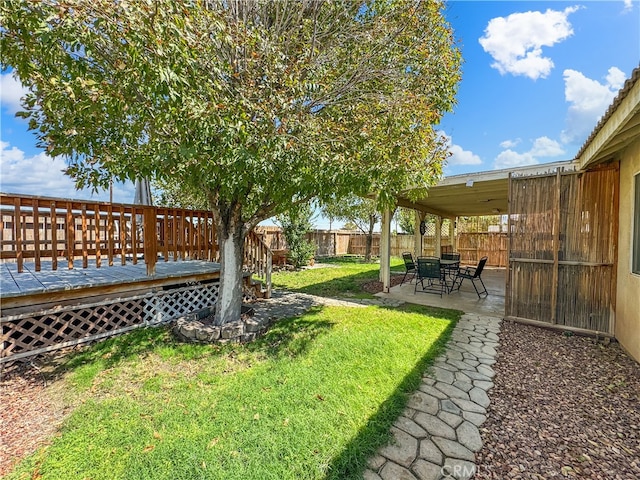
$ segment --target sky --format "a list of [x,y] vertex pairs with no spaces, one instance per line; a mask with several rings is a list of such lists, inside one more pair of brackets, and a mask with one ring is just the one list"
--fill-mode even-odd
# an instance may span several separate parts
[[[467,1],[455,0],[446,2],[445,16],[452,26],[463,57],[463,73],[454,111],[445,115],[437,129],[448,138],[451,155],[444,170],[445,176],[573,159],[632,71],[640,62],[640,0],[576,1]],[[0,74],[0,192],[108,201],[109,192],[76,191],[72,180],[62,174],[65,164],[61,158],[52,159],[36,146],[35,136],[27,130],[27,122],[15,117],[24,89],[9,73]],[[114,202],[132,203],[134,196],[133,184],[114,184]],[[328,221],[319,216],[315,221],[316,228],[328,228]]]

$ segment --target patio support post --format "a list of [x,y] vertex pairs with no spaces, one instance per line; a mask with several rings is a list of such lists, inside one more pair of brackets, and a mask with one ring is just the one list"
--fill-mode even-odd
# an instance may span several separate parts
[[380,257],[380,280],[383,285],[383,292],[388,294],[390,286],[390,244],[391,222],[391,213],[389,209],[385,209],[382,214],[382,229],[381,234]]
[[455,226],[457,221],[457,217],[454,217],[450,219],[449,228],[449,234],[450,244],[453,252],[457,251],[456,247],[455,228]]
[[418,210],[415,210],[414,233],[414,256],[418,257],[423,255],[423,237],[420,231],[420,225],[424,218],[424,213]]
[[442,217],[436,215],[435,220],[435,249],[434,256],[439,257],[441,256],[441,249],[442,237],[441,233],[442,227]]

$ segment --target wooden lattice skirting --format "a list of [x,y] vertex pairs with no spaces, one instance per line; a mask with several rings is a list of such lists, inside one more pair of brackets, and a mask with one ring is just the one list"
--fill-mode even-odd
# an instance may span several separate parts
[[104,338],[142,327],[160,325],[182,316],[214,305],[217,301],[219,285],[217,282],[182,287],[157,291],[115,300],[106,300],[94,303],[54,308],[0,318],[2,333],[0,340],[0,364],[66,347]]

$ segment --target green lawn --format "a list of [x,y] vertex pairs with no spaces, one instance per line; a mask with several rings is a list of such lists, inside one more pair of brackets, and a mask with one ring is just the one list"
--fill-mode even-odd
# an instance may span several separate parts
[[[339,297],[372,298],[372,295],[362,291],[362,285],[370,281],[379,279],[380,267],[378,263],[366,263],[357,257],[337,257],[324,260],[318,263],[324,267],[310,269],[299,272],[277,272],[273,274],[272,279],[273,285],[277,288],[322,296]],[[402,258],[392,257],[391,262],[392,273],[405,273]]]
[[137,331],[97,344],[68,360],[61,380],[77,406],[52,444],[23,461],[7,478],[76,479],[339,479],[360,478],[367,458],[388,439],[390,426],[405,406],[408,393],[418,388],[421,375],[445,343],[461,312],[409,305],[399,308],[372,307],[318,307],[299,317],[277,322],[263,338],[249,345],[214,346],[176,343],[166,329],[158,328]]

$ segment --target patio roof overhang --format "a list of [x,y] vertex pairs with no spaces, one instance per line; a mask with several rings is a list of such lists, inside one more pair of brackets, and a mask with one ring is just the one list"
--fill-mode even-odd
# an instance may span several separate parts
[[448,218],[454,218],[458,216],[474,216],[504,214],[508,214],[508,198],[509,178],[510,174],[516,176],[542,175],[554,172],[559,168],[566,170],[575,170],[580,166],[578,162],[573,160],[506,169],[458,175],[446,177],[428,190],[427,196],[414,202],[410,201],[407,195],[397,195],[397,205]]

